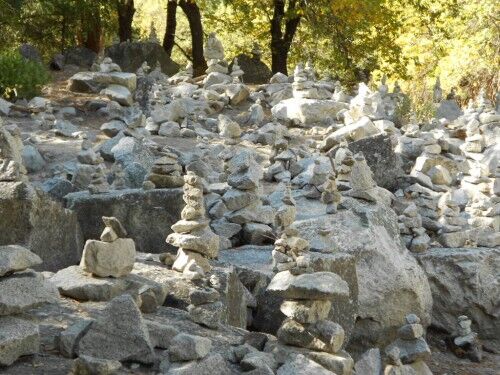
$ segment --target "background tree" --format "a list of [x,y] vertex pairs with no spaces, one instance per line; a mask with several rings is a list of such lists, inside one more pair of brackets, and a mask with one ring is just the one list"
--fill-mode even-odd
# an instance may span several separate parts
[[120,40],[120,42],[124,42],[128,40],[132,40],[132,24],[134,16],[136,10],[134,6],[134,0],[115,0],[117,9],[118,17],[118,26],[119,28],[118,33]]

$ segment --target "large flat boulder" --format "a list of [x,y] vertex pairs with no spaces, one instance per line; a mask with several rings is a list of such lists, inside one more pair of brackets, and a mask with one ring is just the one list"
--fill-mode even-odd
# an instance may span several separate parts
[[182,189],[157,189],[145,191],[141,189],[131,189],[127,190],[113,191],[104,194],[92,195],[87,192],[70,193],[65,197],[66,207],[75,212],[83,232],[84,240],[99,238],[102,229],[101,216],[114,216],[123,224],[130,237],[134,239],[137,251],[151,253],[160,253],[169,250],[177,250],[165,242],[166,236],[172,232],[171,227],[179,218],[184,205],[182,198]]
[[500,335],[500,275],[500,248],[434,248],[427,252],[418,255],[417,259],[427,275],[431,289],[434,302],[432,313],[432,323],[437,326],[451,333],[455,330],[457,316],[466,315],[473,321],[473,330],[479,333],[479,337],[486,339],[498,339]]
[[118,85],[123,86],[132,92],[137,88],[137,77],[134,73],[116,72],[105,73],[101,72],[79,72],[72,76],[68,81],[68,89],[73,92],[92,93],[98,93],[110,85]]
[[306,99],[293,98],[289,98],[281,101],[272,108],[272,114],[280,120],[287,121],[294,121],[305,125],[309,125],[317,123],[321,123],[328,119],[335,118],[340,110],[345,109],[347,105],[343,103],[336,102],[332,100]]
[[43,264],[34,268],[53,271],[78,263],[80,259],[83,246],[80,227],[75,213],[64,208],[60,203],[55,201],[47,194],[25,182],[0,182],[0,245],[21,244],[42,258]]

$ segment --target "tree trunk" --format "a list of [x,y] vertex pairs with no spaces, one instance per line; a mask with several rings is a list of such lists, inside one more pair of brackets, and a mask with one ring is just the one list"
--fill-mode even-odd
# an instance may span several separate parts
[[166,30],[163,42],[163,47],[169,57],[171,57],[172,51],[175,44],[176,22],[177,0],[169,0],[167,6],[167,11]]
[[132,41],[132,24],[134,15],[136,10],[134,6],[134,0],[117,0],[117,8],[119,27],[119,36],[120,42],[124,42],[128,40]]
[[[285,6],[286,0],[274,0],[274,10],[270,28],[271,36],[272,69],[273,74],[274,73],[280,72],[288,76],[287,67],[288,54],[290,50],[292,42],[300,22],[302,16],[298,15],[290,16],[287,20],[285,17],[285,13],[293,14],[298,8],[297,0],[289,0],[287,12],[285,12]],[[283,23],[285,28],[285,32],[282,31]]]
[[191,32],[192,46],[192,59],[194,75],[195,77],[203,74],[207,68],[207,65],[204,57],[203,48],[203,41],[204,37],[200,11],[197,5],[194,1],[184,0],[180,0],[178,4],[185,14],[188,20]]

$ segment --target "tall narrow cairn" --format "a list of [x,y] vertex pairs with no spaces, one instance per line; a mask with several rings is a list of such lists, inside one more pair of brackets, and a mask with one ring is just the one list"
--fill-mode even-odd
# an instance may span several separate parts
[[456,332],[451,341],[451,348],[456,355],[461,358],[466,357],[475,362],[480,362],[482,358],[482,345],[478,338],[478,334],[472,331],[471,326],[472,322],[467,316],[463,315],[457,318],[457,325]]
[[344,330],[340,325],[328,319],[331,307],[331,301],[336,297],[349,295],[349,288],[346,282],[337,275],[330,272],[314,272],[308,252],[309,246],[308,242],[300,237],[296,231],[289,227],[294,220],[296,212],[294,203],[288,187],[283,202],[284,206],[278,212],[278,222],[283,233],[275,243],[275,247],[273,251],[273,269],[278,272],[271,281],[268,287],[268,291],[284,299],[280,309],[287,317],[283,322],[277,333],[277,337],[282,343],[318,351],[333,353],[340,351],[344,341]]
[[332,171],[328,177],[327,181],[323,184],[323,191],[321,195],[321,202],[326,205],[326,214],[333,214],[337,212],[338,205],[341,200],[341,195],[338,191],[336,179],[337,179],[336,171]]
[[171,226],[174,233],[168,235],[166,242],[179,248],[176,259],[173,265],[173,269],[183,273],[194,279],[203,277],[211,268],[208,259],[214,259],[218,257],[219,247],[219,236],[213,233],[209,226],[209,221],[206,216],[203,194],[203,188],[202,179],[192,172],[188,172],[184,177],[184,192],[183,199],[186,204],[181,213],[181,220]]

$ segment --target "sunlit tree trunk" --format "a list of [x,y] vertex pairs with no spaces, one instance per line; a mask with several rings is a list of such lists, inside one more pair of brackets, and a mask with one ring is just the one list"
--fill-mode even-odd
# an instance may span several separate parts
[[194,75],[197,76],[204,74],[207,67],[203,51],[203,44],[204,38],[202,21],[201,20],[201,13],[195,1],[191,0],[180,0],[178,4],[185,14],[188,20],[191,32],[192,46],[192,59]]
[[134,6],[134,0],[117,0],[117,8],[119,28],[119,36],[120,42],[124,42],[128,40],[132,41],[132,24],[134,15],[136,10]]
[[176,20],[177,4],[177,0],[169,0],[167,5],[166,26],[166,30],[163,42],[163,47],[170,58],[173,48],[175,44],[175,39],[176,27],[177,23]]
[[[272,70],[273,73],[280,72],[287,75],[287,68],[288,54],[290,50],[292,42],[302,17],[296,13],[300,4],[299,0],[289,0],[287,12],[285,10],[287,0],[274,0],[274,10],[270,28],[271,36]],[[291,16],[286,17],[286,14],[291,14]]]

